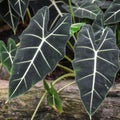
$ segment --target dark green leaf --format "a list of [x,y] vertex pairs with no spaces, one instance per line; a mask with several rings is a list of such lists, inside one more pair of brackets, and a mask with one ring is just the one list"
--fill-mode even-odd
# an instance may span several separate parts
[[15,41],[10,38],[8,41],[8,43],[7,47],[3,41],[0,41],[0,51],[1,61],[2,65],[6,68],[9,73],[11,74],[12,64],[13,66],[13,60],[15,56],[17,47],[16,48],[16,43],[14,42]]
[[99,6],[103,5],[105,2],[105,0],[72,0],[72,2],[76,4],[76,3],[80,3],[82,2],[80,1],[85,2],[95,3]]
[[97,15],[97,16],[92,25],[93,30],[95,35],[95,41],[98,42],[99,42],[99,41],[101,38],[102,33],[104,33],[104,15],[102,11]]
[[[100,11],[99,7],[94,3],[81,1],[79,4],[79,2],[73,3],[76,4],[72,6],[74,13],[75,17],[84,18],[95,19],[97,15]],[[66,11],[70,12],[69,5],[64,4],[63,7]]]
[[71,23],[71,16],[68,14],[63,15],[57,22],[52,29],[49,29],[48,25],[49,19],[49,11],[48,7],[43,7],[45,8],[40,9],[36,14],[31,20],[31,21],[27,28],[25,29],[20,38],[21,40],[20,47],[18,48],[14,62],[12,75],[10,79],[9,86],[9,99],[10,99],[24,93],[25,92],[29,89],[36,83],[44,78],[48,73],[53,71],[56,66],[57,63],[64,57],[65,53],[65,48],[68,40],[70,36],[69,34]]
[[89,1],[92,3],[95,3],[100,6],[104,4],[105,2],[105,0],[86,0]]
[[108,9],[110,5],[112,2],[113,1],[105,1],[104,4],[100,5],[101,8],[106,10],[107,9]]
[[113,0],[115,1],[111,3],[110,7],[106,10],[104,19],[105,25],[112,24],[120,22],[120,16],[119,18],[120,14],[120,0]]
[[17,27],[19,19],[19,16],[17,14],[12,8],[9,0],[5,0],[1,3],[0,4],[0,16],[13,30],[15,34]]
[[24,20],[24,16],[27,8],[28,8],[29,0],[10,0],[10,2],[13,8],[16,12],[16,14],[17,12],[20,17],[21,15],[22,20]]
[[[93,30],[95,34],[95,38],[96,42],[100,42],[99,41],[101,38],[102,33],[104,33],[104,27],[105,29],[104,20],[104,15],[102,11],[101,11],[98,15],[94,21],[92,25]],[[108,25],[113,31],[115,35],[116,33],[117,26],[115,25]]]
[[115,38],[115,37],[112,30],[109,28],[105,28],[104,31],[101,36],[101,40],[97,44],[95,41],[95,36],[91,26],[90,25],[86,25],[80,30],[77,43],[75,45],[75,58],[73,62],[73,67],[76,73],[76,81],[80,90],[80,95],[87,112],[88,112],[90,117],[91,117],[103,101],[105,98],[111,86],[113,85],[116,73],[118,71],[119,67],[119,60],[118,62],[119,54],[118,49],[116,45]]
[[109,27],[113,30],[114,35],[116,35],[117,27],[117,25],[115,24],[111,24],[113,25],[106,25]]

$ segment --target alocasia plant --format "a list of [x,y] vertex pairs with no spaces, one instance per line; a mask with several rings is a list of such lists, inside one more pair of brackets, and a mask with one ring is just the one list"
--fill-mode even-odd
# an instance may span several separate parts
[[[102,102],[106,96],[107,93],[111,86],[113,85],[116,73],[118,70],[119,66],[118,62],[118,58],[119,54],[117,46],[116,47],[115,37],[112,30],[111,29],[106,27],[102,33],[101,31],[101,34],[99,42],[96,42],[95,37],[95,35],[91,26],[89,25],[85,25],[80,31],[78,36],[78,40],[76,44],[75,45],[75,58],[73,62],[73,66],[75,71],[76,71],[76,81],[80,90],[80,92],[81,98],[90,117],[91,117]],[[107,67],[107,71],[106,69]]]
[[24,21],[24,17],[29,4],[29,1],[31,0],[10,0],[11,5],[12,7],[16,12],[22,19],[22,21]]
[[9,0],[7,0],[9,1],[5,0],[1,2],[0,5],[0,17],[11,27],[15,34],[19,20],[19,16],[18,15],[13,8],[12,8]]
[[3,20],[5,22],[11,27],[15,35],[16,33],[16,31],[21,17],[23,24],[24,22],[25,15],[29,5],[30,0],[1,0],[0,3],[0,16]]
[[120,22],[120,18],[117,16],[120,16],[120,1],[116,0],[114,0],[106,11],[105,13],[105,17],[104,20],[105,18],[105,23],[106,25],[110,24],[114,24],[115,23]]
[[[75,0],[72,1],[75,6],[73,6],[74,15],[77,17],[82,18],[84,18],[95,19],[97,15],[100,11],[100,8],[94,3],[92,3],[88,1],[82,1],[78,2],[80,1],[73,1]],[[65,11],[66,9],[69,13],[70,9],[69,11],[69,6],[65,4],[63,7],[65,8]]]
[[[83,26],[85,24],[84,22],[71,24],[71,14],[63,14],[55,3],[55,0],[50,0],[54,3],[53,5],[57,10],[60,18],[55,20],[51,26],[50,24],[51,16],[49,16],[49,7],[44,7],[39,10],[31,20],[28,26],[22,33],[20,36],[20,45],[17,50],[13,63],[12,72],[10,68],[11,76],[9,82],[9,100],[20,95],[24,93],[28,90],[36,83],[41,80],[45,78],[46,75],[54,70],[57,65],[70,72],[70,74],[64,75],[60,78],[55,81],[59,81],[63,77],[75,76],[76,82],[78,86],[80,91],[80,95],[87,112],[92,120],[92,116],[101,104],[105,98],[110,88],[114,82],[115,76],[119,68],[119,64],[118,60],[119,58],[119,54],[118,49],[116,43],[116,38],[118,42],[119,24],[115,24],[120,22],[120,18],[119,16],[120,12],[119,8],[120,4],[120,1],[115,0],[111,1],[99,0],[72,0],[72,4],[64,4],[63,7],[67,12],[72,12],[73,18],[77,21],[81,21],[84,19],[88,21],[91,20],[89,23],[93,23],[91,25],[87,25]],[[6,17],[9,21],[10,26],[14,29],[16,29],[18,18],[16,20],[16,15],[23,19],[28,5],[29,1],[22,1],[18,0],[15,5],[12,0],[7,1],[12,3],[10,3],[10,9],[3,11],[1,14],[3,18]],[[52,84],[49,86],[44,80],[44,85],[46,92],[49,104],[54,108],[62,112],[61,101],[59,97],[57,92]],[[58,62],[64,57],[70,62],[72,61],[73,71],[65,66],[58,65]],[[70,46],[74,51],[74,58],[73,62],[65,53],[66,46],[68,42]],[[75,40],[75,45],[69,42],[70,34]],[[5,16],[8,11],[11,13],[10,10],[14,11],[15,15],[9,13],[9,16]],[[2,4],[5,3],[0,1],[0,8],[2,11]],[[8,69],[8,63],[2,63],[6,65]],[[1,43],[2,46],[6,46],[2,42]],[[104,6],[108,6],[109,4],[111,5],[107,8]],[[56,100],[59,104],[55,104]],[[104,10],[101,9],[103,6]],[[1,54],[2,57],[2,51]]]
[[69,38],[69,30],[71,23],[71,19],[70,15],[67,14],[60,18],[57,22],[52,29],[50,29],[48,28],[49,16],[49,10],[47,7],[43,7],[45,8],[40,9],[34,17],[32,18],[30,23],[26,30],[22,33],[21,38],[20,36],[21,42],[20,47],[18,48],[15,59],[14,58],[13,73],[10,79],[9,84],[9,99],[10,99],[19,95],[23,93],[33,86],[38,81],[43,79],[47,73],[52,72],[55,67],[58,61],[59,62],[64,56],[65,52],[65,48],[67,41]]

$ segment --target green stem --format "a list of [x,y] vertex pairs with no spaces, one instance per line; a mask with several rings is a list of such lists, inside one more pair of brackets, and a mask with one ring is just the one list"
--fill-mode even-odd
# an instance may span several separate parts
[[[71,2],[71,0],[68,0],[69,5],[71,14],[72,16],[73,23],[76,23],[74,13],[73,8]],[[77,38],[77,34],[76,32],[74,37],[73,35],[74,40],[77,41],[76,38]]]
[[70,63],[72,63],[72,59],[67,56],[67,55],[64,56],[66,60],[67,59]]
[[75,77],[75,74],[73,73],[68,73],[66,74],[65,74],[61,76],[58,78],[53,82],[51,83],[54,85],[58,82],[65,78],[70,77]]
[[72,81],[74,82],[71,82],[68,84],[64,86],[57,91],[58,93],[62,91],[64,89],[71,85],[76,83],[76,81]]
[[75,19],[73,10],[71,2],[71,0],[68,0],[69,5],[70,7],[70,11],[72,15],[73,23],[75,23]]
[[[34,120],[36,114],[41,104],[45,97],[47,93],[47,91],[45,91],[40,100],[32,116],[31,120]],[[67,73],[69,74],[65,74],[58,78],[53,82],[51,83],[54,85],[58,82],[62,80],[63,78],[70,77],[75,77],[75,74],[73,73]],[[72,84],[74,83],[71,83],[68,85]],[[66,86],[68,86],[67,84]],[[64,89],[63,87],[62,89]],[[65,87],[65,86],[64,85],[64,87]]]
[[74,39],[76,43],[77,39],[77,32],[74,36],[73,34],[73,39]]
[[[45,97],[47,93],[47,91],[45,91],[40,100],[32,116],[31,120],[34,120],[36,114],[41,104]],[[73,73],[70,73],[63,75],[55,80],[52,84],[54,85],[58,82],[60,81],[64,78],[69,77],[74,77],[76,75]]]
[[72,50],[73,52],[74,50],[74,48],[70,41],[68,41],[68,44]]
[[71,69],[67,67],[60,64],[57,64],[57,66],[71,73],[75,72]]
[[32,18],[29,8],[27,8],[27,13],[30,20]]
[[36,114],[41,104],[47,93],[47,91],[45,91],[40,100],[32,116],[31,120],[34,120]]

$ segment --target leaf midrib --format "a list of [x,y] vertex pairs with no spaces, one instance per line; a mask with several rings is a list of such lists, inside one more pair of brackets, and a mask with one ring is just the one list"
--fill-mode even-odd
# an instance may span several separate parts
[[111,16],[107,18],[104,22],[108,21],[109,20],[119,12],[120,12],[120,8],[119,10],[115,12],[111,15],[109,15]]
[[[64,22],[65,24],[65,20],[69,17],[65,17],[65,19],[60,23],[62,24],[60,24],[56,27],[57,28],[53,30],[48,36],[44,37],[45,35],[44,31],[45,33],[44,29],[45,23],[45,19],[46,11],[44,16],[43,14],[43,20],[44,18],[43,22],[42,33],[42,39],[41,43],[40,43],[38,48],[36,52],[29,65],[27,69],[22,78],[17,79],[17,80],[21,80],[20,81],[17,86],[15,90],[13,92],[9,98],[11,98],[17,90],[19,86],[22,82],[24,79],[24,82],[27,89],[27,83],[26,85],[25,77],[30,68],[33,63],[34,65],[34,61],[39,51],[42,53],[41,49],[40,49],[43,45],[46,41],[47,43],[46,38],[47,40],[50,36],[51,35],[56,32],[57,29],[60,28],[60,27]],[[43,58],[44,58],[44,57],[43,56]],[[50,66],[49,67],[50,69]]]
[[75,12],[79,10],[82,10],[83,12],[83,10],[94,15],[94,16],[98,16],[93,12],[84,8],[82,8],[79,6],[80,7],[76,9]]

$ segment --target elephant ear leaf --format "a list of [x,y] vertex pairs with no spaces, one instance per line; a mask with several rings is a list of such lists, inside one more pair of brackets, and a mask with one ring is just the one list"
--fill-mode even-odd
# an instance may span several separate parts
[[97,15],[97,16],[92,25],[93,31],[95,35],[95,41],[98,42],[100,41],[102,33],[104,33],[104,15],[102,11]]
[[0,3],[0,16],[12,29],[15,34],[16,32],[17,27],[19,20],[19,16],[18,15],[12,7],[11,8],[10,0],[6,1],[8,0],[2,0],[4,1]]
[[1,61],[2,65],[6,68],[9,73],[11,74],[11,70],[12,68],[13,62],[16,52],[17,49],[15,41],[10,38],[8,39],[8,43],[7,47],[3,41],[0,41],[0,53]]
[[111,4],[109,8],[106,10],[104,19],[105,25],[112,24],[119,22],[120,22],[120,17],[117,16],[120,16],[120,1],[118,0],[114,0]]
[[28,26],[23,32],[20,38],[21,41],[20,46],[17,51],[13,65],[13,71],[9,84],[9,99],[13,98],[25,92],[29,89],[36,83],[44,78],[48,73],[53,71],[57,63],[64,57],[65,53],[65,49],[67,41],[70,37],[69,32],[71,24],[71,15],[67,14],[63,15],[57,22],[51,30],[48,25],[49,21],[49,11],[48,7],[42,7],[31,20],[29,25]]
[[92,27],[90,25],[86,25],[81,29],[79,33],[78,40],[75,45],[75,57],[73,63],[73,67],[75,71],[76,75],[76,81],[80,90],[80,92],[81,98],[86,109],[90,117],[92,116],[103,101],[105,98],[111,86],[113,85],[116,73],[117,72],[119,67],[118,62],[118,58],[119,54],[117,46],[116,47],[115,37],[112,30],[111,29],[106,27],[104,30],[104,31],[101,36],[101,39],[98,44],[97,42],[96,44],[95,37]]
[[[94,3],[92,3],[87,1],[83,1],[77,2],[76,0],[76,4],[74,1],[72,1],[74,5],[73,4],[73,8],[72,6],[75,17],[82,18],[95,19],[98,13],[101,11],[99,7]],[[70,12],[70,8],[69,5],[65,4],[64,3],[63,7],[66,11]]]
[[24,16],[29,3],[29,0],[10,0],[10,2],[13,8],[18,14],[20,17],[21,15],[22,20],[24,20]]

